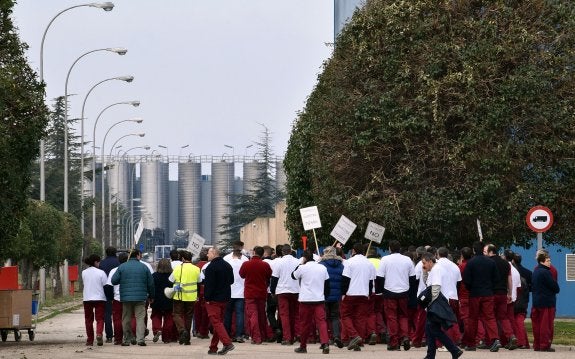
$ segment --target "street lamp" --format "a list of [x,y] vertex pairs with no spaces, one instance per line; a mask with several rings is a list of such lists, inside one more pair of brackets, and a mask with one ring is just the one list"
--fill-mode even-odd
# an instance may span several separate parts
[[187,144],[182,146],[181,145],[178,155],[178,161],[179,163],[179,159],[181,155],[181,151],[185,148],[189,147],[189,144]]
[[158,147],[161,148],[165,149],[166,151],[167,162],[169,163],[169,155],[168,146],[159,144]]
[[[92,195],[95,199],[96,195],[96,154],[95,150],[96,136],[96,127],[99,120],[102,114],[108,109],[114,106],[124,104],[131,105],[137,108],[140,104],[140,101],[137,100],[133,101],[127,101],[115,103],[110,105],[106,107],[101,111],[97,117],[93,127],[92,146],[92,151],[94,155],[92,163]],[[96,236],[96,205],[94,201],[92,208],[92,236],[95,240]]]
[[[44,81],[43,70],[43,60],[44,44],[47,33],[51,25],[58,16],[69,10],[80,7],[91,7],[100,8],[108,12],[114,8],[114,4],[110,2],[106,2],[102,3],[94,3],[82,4],[69,7],[61,11],[54,16],[50,21],[44,31],[41,42],[40,51],[40,68],[39,72],[40,78],[40,82],[43,83]],[[45,140],[41,138],[40,143],[40,200],[45,202],[45,168],[44,164],[45,160]]]
[[[109,186],[108,191],[108,201],[109,209],[108,209],[110,221],[109,222],[109,232],[110,244],[112,244],[112,233],[113,235],[112,226],[112,192],[110,187],[111,179],[112,178],[108,178],[108,182]],[[119,203],[120,197],[119,199],[120,189],[120,175],[119,166],[120,160],[118,155],[117,164],[118,162],[118,167],[116,170],[116,186],[117,190],[116,195],[116,210],[118,214],[119,208]],[[115,145],[126,136],[122,136],[112,146],[110,152],[109,158],[112,162],[112,156],[114,148],[122,147],[122,145]],[[145,148],[149,149],[149,146],[136,146],[138,147],[133,147],[125,151],[125,154],[130,151],[137,148]],[[119,225],[118,220],[117,223]]]
[[244,156],[244,160],[245,162],[245,158],[247,157],[247,152],[248,148],[254,147],[253,146],[253,144],[251,144],[245,147]]
[[70,75],[72,70],[78,61],[84,57],[92,53],[102,51],[114,52],[120,55],[124,55],[127,53],[127,49],[123,48],[102,48],[89,51],[83,54],[76,59],[73,63],[69,69],[66,77],[64,97],[64,212],[68,212],[68,98],[68,84]]
[[[105,208],[104,185],[104,177],[105,165],[106,165],[104,156],[105,144],[106,138],[112,128],[121,123],[128,122],[133,122],[140,123],[144,121],[139,118],[132,119],[119,121],[113,124],[108,130],[105,135],[102,143],[101,154],[102,161],[101,184],[102,214],[101,212],[102,222],[102,234],[101,232],[102,239],[102,243],[104,246],[105,238]],[[134,133],[121,136],[116,143],[120,140],[128,136],[138,136],[143,137],[146,135],[143,133]]]
[[232,162],[234,161],[233,159],[235,156],[235,150],[234,146],[229,145],[225,144],[224,143],[224,147],[226,147],[232,149]]
[[80,183],[81,187],[81,225],[82,235],[85,231],[84,226],[84,158],[85,160],[84,151],[84,123],[85,117],[84,115],[86,102],[89,96],[94,89],[99,85],[103,83],[108,81],[115,80],[123,81],[129,83],[133,82],[134,76],[120,76],[106,79],[99,82],[92,86],[85,96],[82,107],[81,118],[81,161],[80,165],[81,171]]

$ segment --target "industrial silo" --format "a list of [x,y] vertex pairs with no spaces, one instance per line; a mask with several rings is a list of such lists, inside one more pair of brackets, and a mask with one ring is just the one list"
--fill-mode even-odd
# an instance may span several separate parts
[[178,164],[178,193],[179,203],[178,210],[179,214],[178,219],[178,229],[189,231],[190,236],[194,233],[201,234],[201,183],[202,179],[201,174],[201,163],[195,162],[183,162]]
[[168,187],[167,172],[166,168],[168,165],[158,160],[150,160],[152,161],[141,162],[140,167],[141,205],[141,213],[144,220],[144,227],[148,229],[154,229],[159,228],[167,231],[167,197]]
[[234,172],[234,163],[223,160],[219,162],[213,162],[211,167],[212,177],[212,234],[211,243],[215,245],[221,243],[223,237],[218,233],[223,230],[222,225],[227,224],[227,220],[222,217],[229,214],[231,210],[230,206],[233,200]]
[[256,190],[258,186],[256,181],[261,177],[265,170],[265,163],[256,161],[258,160],[254,160],[247,162],[243,162],[243,194],[247,195],[252,194]]
[[121,161],[115,161],[110,164],[110,168],[108,172],[108,185],[113,197],[119,199],[119,203],[126,208],[128,208],[130,204],[131,195],[130,191],[131,179],[133,177],[135,165],[123,160]]

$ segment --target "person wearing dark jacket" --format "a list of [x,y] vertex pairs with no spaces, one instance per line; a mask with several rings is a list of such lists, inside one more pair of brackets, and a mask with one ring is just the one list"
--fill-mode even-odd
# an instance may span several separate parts
[[[109,275],[111,270],[121,265],[117,256],[117,251],[115,247],[109,247],[105,249],[106,256],[100,263],[99,268],[105,272],[107,276]],[[114,337],[112,321],[113,301],[108,299],[105,304],[104,321],[105,325],[106,343],[111,343]],[[108,297],[113,297],[113,287],[107,289],[112,291],[110,293],[106,293]]]
[[517,299],[514,305],[515,318],[517,331],[516,336],[518,340],[519,349],[530,349],[529,342],[525,325],[525,320],[529,303],[530,297],[532,278],[532,272],[521,265],[522,260],[522,256],[516,253],[515,252],[512,262],[513,264],[520,273],[521,287],[518,293]]
[[535,351],[555,352],[551,345],[553,338],[553,324],[555,316],[556,304],[556,296],[560,291],[557,281],[554,279],[550,269],[551,263],[551,259],[547,251],[543,250],[538,250],[536,259],[538,264],[533,273],[532,278],[532,291],[533,303],[531,313],[531,317],[533,325],[533,336],[534,338],[533,347]]
[[494,298],[494,309],[496,321],[499,326],[499,333],[501,333],[501,342],[507,349],[512,350],[517,348],[517,340],[514,334],[513,327],[508,314],[508,303],[512,303],[512,293],[513,287],[511,269],[511,264],[506,260],[499,256],[497,246],[493,244],[489,244],[484,246],[484,254],[494,261],[496,265],[499,274],[498,279],[494,284],[493,288]]
[[139,250],[135,249],[131,251],[128,261],[120,265],[112,277],[111,283],[114,285],[120,285],[120,299],[122,303],[122,320],[124,335],[122,346],[128,346],[134,341],[131,329],[131,321],[132,315],[135,315],[136,321],[136,343],[141,346],[146,346],[144,339],[146,326],[143,318],[146,316],[145,305],[147,298],[152,304],[155,296],[155,290],[153,278],[147,266],[140,262],[141,254]]
[[476,351],[476,337],[478,321],[481,313],[481,317],[485,325],[488,338],[491,342],[490,351],[496,352],[501,348],[494,311],[494,302],[493,285],[498,281],[499,276],[495,262],[483,254],[484,244],[477,240],[473,245],[474,256],[468,261],[463,272],[463,282],[469,292],[469,325],[465,329],[464,335],[462,341],[465,350],[470,351]]
[[442,271],[443,267],[435,265],[435,259],[432,253],[425,253],[422,257],[422,263],[425,273],[427,288],[420,295],[421,304],[427,308],[425,329],[427,344],[427,356],[423,359],[435,359],[437,348],[437,341],[441,342],[451,354],[453,359],[459,358],[464,353],[454,343],[448,335],[444,331],[457,322],[457,318],[452,309],[446,297],[441,294],[441,288],[442,282],[445,278],[445,274]]
[[165,288],[172,287],[172,283],[169,278],[172,271],[171,262],[168,258],[163,258],[158,263],[156,272],[152,274],[155,286],[155,300],[151,305],[152,311],[151,315],[153,338],[153,342],[157,342],[161,336],[163,342],[168,343],[176,341],[177,339],[175,326],[173,318],[173,300],[165,296],[164,293]]
[[336,249],[331,246],[326,246],[323,251],[323,255],[319,263],[325,266],[328,272],[329,278],[329,292],[325,299],[326,317],[331,328],[334,344],[339,348],[343,348],[343,342],[341,341],[340,318],[340,314],[339,307],[342,296],[341,284],[342,282],[342,274],[344,267],[342,258],[336,254]]
[[[226,306],[231,298],[231,285],[234,281],[234,274],[231,265],[220,257],[220,251],[215,247],[208,249],[208,257],[209,263],[202,268],[204,288],[204,294],[208,316],[214,330],[209,349],[208,354],[212,355],[215,354],[224,355],[235,348],[226,330],[223,322]],[[219,351],[217,350],[219,341],[223,343],[223,348]]]

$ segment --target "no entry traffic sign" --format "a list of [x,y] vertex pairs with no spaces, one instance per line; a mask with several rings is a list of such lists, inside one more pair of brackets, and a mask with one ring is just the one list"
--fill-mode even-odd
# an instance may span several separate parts
[[542,206],[535,206],[528,211],[526,218],[526,222],[529,228],[535,232],[540,233],[547,232],[545,231],[549,230],[553,223],[553,215],[550,209],[546,207]]

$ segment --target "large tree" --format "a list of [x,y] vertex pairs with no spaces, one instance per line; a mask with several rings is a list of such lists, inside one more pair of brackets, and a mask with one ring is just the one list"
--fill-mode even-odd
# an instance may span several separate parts
[[[369,220],[386,226],[386,239],[399,239],[405,244],[447,244],[453,246],[469,245],[477,236],[475,219],[481,219],[484,237],[504,245],[512,243],[528,245],[533,235],[525,226],[525,214],[533,205],[546,205],[554,211],[556,223],[544,238],[548,242],[574,246],[575,230],[572,221],[575,215],[575,8],[574,1],[434,0],[368,0],[336,40],[333,56],[325,65],[317,85],[295,123],[285,161],[288,180],[288,227],[295,234],[301,230],[298,208],[318,204],[324,228],[332,228],[342,213],[358,224],[355,238],[361,237]],[[324,243],[330,242],[327,230],[322,232]]]
[[277,186],[275,160],[271,146],[271,134],[269,130],[266,126],[262,125],[264,128],[260,137],[259,141],[255,143],[258,149],[253,161],[258,167],[258,177],[251,179],[247,179],[244,172],[244,179],[248,189],[245,193],[233,195],[234,199],[230,207],[230,214],[224,217],[229,221],[222,228],[220,232],[226,239],[224,244],[228,245],[240,239],[240,229],[247,224],[259,217],[273,217],[275,214],[275,206],[284,196]]
[[10,18],[14,2],[10,0],[0,0],[0,160],[0,257],[5,258],[11,254],[14,247],[15,237],[25,216],[26,212],[31,166],[38,166],[34,159],[38,157],[39,147],[39,140],[44,136],[44,129],[48,120],[48,111],[44,103],[43,84],[39,83],[35,73],[29,66],[24,54],[27,46],[19,40],[17,33]]

